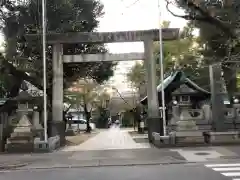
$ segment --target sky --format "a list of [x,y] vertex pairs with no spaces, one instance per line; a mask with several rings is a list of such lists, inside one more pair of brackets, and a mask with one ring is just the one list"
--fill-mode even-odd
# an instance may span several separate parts
[[[161,16],[161,22],[159,16],[158,0],[101,0],[104,5],[105,14],[100,20],[100,24],[98,30],[100,32],[122,31],[133,30],[138,30],[157,29],[163,20],[171,21],[170,28],[183,28],[186,23],[187,22],[183,19],[172,16],[166,9],[165,4],[165,0],[159,0],[160,4]],[[117,88],[121,92],[130,91],[128,83],[122,81],[126,81],[125,73],[136,63],[133,61],[123,61],[125,62],[120,62],[117,66],[114,77],[111,78],[111,84]],[[143,47],[143,43],[115,43],[107,44],[110,53],[119,53],[140,52],[144,51]],[[174,11],[174,13],[183,14],[183,11],[173,6],[170,6],[172,11]]]

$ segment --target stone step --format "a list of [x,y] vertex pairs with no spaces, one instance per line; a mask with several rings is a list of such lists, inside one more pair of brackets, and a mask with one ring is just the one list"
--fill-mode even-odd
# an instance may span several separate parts
[[13,139],[11,140],[7,139],[7,144],[11,144],[15,143],[20,144],[33,143],[33,140],[23,139]]
[[9,144],[6,145],[8,146],[34,146],[34,143],[32,142],[22,143],[19,141],[20,142],[16,142]]
[[22,144],[15,143],[11,144],[7,144],[6,147],[6,151],[9,152],[15,152],[19,153],[26,152],[32,152],[34,151],[34,147],[33,143],[26,143]]
[[239,132],[237,131],[229,131],[227,132],[211,132],[205,133],[207,137],[207,141],[212,144],[225,143],[240,143],[240,139]]
[[196,137],[176,137],[175,142],[177,144],[181,144],[181,143],[185,144],[192,143],[200,143],[204,144],[205,142],[205,140],[203,136],[202,137],[198,137],[194,136]]
[[11,132],[11,137],[34,137],[34,133],[32,132],[13,132],[12,134]]
[[178,131],[170,133],[170,136],[171,144],[195,144],[193,143],[199,144],[203,144],[205,143],[205,139],[203,135],[203,132],[199,131]]
[[14,137],[9,137],[8,139],[9,141],[16,140],[24,140],[33,141],[34,139],[34,137],[30,136],[18,136]]
[[172,131],[171,136],[180,137],[203,137],[203,133],[200,131],[175,131],[177,132],[173,132]]

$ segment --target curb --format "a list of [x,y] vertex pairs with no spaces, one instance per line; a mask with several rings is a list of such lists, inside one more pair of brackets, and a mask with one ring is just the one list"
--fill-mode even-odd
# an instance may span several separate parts
[[100,163],[96,165],[73,165],[67,166],[69,165],[63,166],[58,166],[42,167],[38,167],[20,168],[16,168],[13,170],[44,170],[49,169],[49,170],[53,169],[57,169],[76,168],[87,168],[104,167],[123,167],[140,166],[162,165],[166,165],[183,164],[194,164],[198,162],[179,161],[177,162],[163,162],[145,163],[135,163],[117,164],[102,164]]
[[44,170],[63,169],[67,169],[76,168],[74,169],[81,168],[87,168],[106,167],[126,167],[141,166],[145,166],[164,165],[193,165],[202,164],[221,163],[225,163],[227,160],[227,163],[233,163],[240,160],[240,158],[236,158],[229,161],[229,159],[224,159],[210,160],[202,162],[192,161],[188,161],[184,160],[180,161],[158,162],[149,162],[145,163],[143,162],[138,163],[112,164],[111,163],[107,164],[102,164],[101,161],[97,161],[96,164],[88,165],[62,165],[52,166],[29,167],[23,167],[30,164],[31,163],[25,163],[13,165],[5,166],[0,167],[0,172],[6,170],[14,170],[19,171],[38,170]]
[[239,146],[240,148],[240,143],[223,143],[207,144],[206,143],[200,144],[195,143],[181,144],[170,144],[156,143],[152,143],[152,147],[153,146],[158,149],[162,149],[175,148],[188,148],[197,147],[195,148],[202,147],[232,147],[230,146],[235,147]]
[[81,164],[69,165],[65,164],[61,165],[62,164],[56,165],[44,166],[34,167],[28,166],[32,163],[30,162],[20,163],[16,164],[2,165],[0,167],[0,172],[22,171],[35,170],[46,170],[69,169],[74,168],[72,169],[83,168],[87,168],[106,167],[128,167],[141,166],[145,166],[164,165],[162,166],[171,165],[195,165],[202,164],[221,163],[234,163],[240,161],[240,156],[239,158],[229,159],[228,160],[226,156],[226,159],[210,159],[207,161],[202,162],[194,161],[189,161],[183,160],[163,162],[132,162],[126,163],[128,162],[118,163],[110,163],[112,162],[106,163],[101,163],[101,160],[96,161],[91,164],[87,165]]
[[14,164],[6,165],[2,165],[0,166],[0,170],[11,169],[15,169],[23,167],[28,165],[31,163],[20,163],[18,164]]
[[87,168],[106,167],[128,167],[139,166],[143,166],[162,165],[191,165],[204,164],[219,163],[223,163],[227,161],[227,163],[233,163],[240,160],[240,158],[239,158],[232,160],[224,159],[210,160],[202,162],[203,161],[196,162],[198,161],[185,161],[187,160],[179,161],[162,162],[136,163],[117,164],[101,164],[100,161],[95,165],[69,165],[44,167],[38,167],[20,168],[20,167],[13,169],[16,170],[24,170],[22,171],[31,170],[43,170],[50,169],[48,170],[54,169],[58,169],[83,168]]

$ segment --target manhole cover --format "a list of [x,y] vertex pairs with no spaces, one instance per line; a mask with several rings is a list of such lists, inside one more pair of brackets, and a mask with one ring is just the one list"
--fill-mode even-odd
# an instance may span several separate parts
[[209,153],[205,152],[197,152],[199,153],[195,153],[195,155],[209,155]]

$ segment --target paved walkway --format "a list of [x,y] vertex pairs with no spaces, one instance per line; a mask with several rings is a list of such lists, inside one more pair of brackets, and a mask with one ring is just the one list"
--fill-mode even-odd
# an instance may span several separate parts
[[140,143],[136,143],[129,134],[127,130],[116,128],[113,127],[106,131],[101,132],[97,135],[93,137],[85,142],[79,145],[75,146],[67,147],[62,150],[65,151],[76,151],[95,150],[101,150],[120,149],[135,149],[146,148],[150,148],[150,145],[148,144]]

